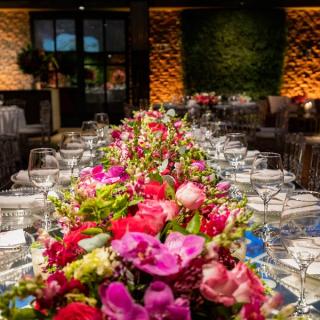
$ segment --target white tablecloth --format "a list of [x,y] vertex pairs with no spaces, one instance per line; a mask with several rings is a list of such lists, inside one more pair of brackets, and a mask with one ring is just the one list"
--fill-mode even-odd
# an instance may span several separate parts
[[1,107],[0,108],[0,134],[3,135],[3,134],[10,135],[18,135],[18,130],[26,126],[26,122],[25,117],[24,110],[15,106],[3,106]]

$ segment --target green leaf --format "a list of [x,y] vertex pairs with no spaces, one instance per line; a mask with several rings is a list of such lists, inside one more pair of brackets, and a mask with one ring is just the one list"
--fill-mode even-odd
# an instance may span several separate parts
[[101,233],[91,238],[79,240],[78,245],[88,252],[90,252],[95,249],[103,247],[110,238],[110,235],[105,233]]
[[167,199],[173,199],[171,200],[175,199],[175,190],[172,186],[168,184],[165,189],[165,194]]
[[189,233],[188,231],[179,225],[176,221],[172,221],[172,229],[173,231],[177,231],[180,232],[180,233],[185,235]]
[[178,151],[180,155],[184,155],[186,151],[186,147],[185,146],[181,146]]
[[166,113],[167,116],[174,117],[176,116],[176,113],[174,109],[169,109]]
[[22,309],[17,309],[15,310],[12,318],[10,319],[13,320],[32,320],[37,319],[35,311],[31,308],[26,308]]
[[190,233],[197,234],[200,230],[200,216],[198,212],[196,212],[196,213],[193,217],[189,222],[186,228],[186,230]]
[[81,233],[87,235],[94,235],[98,234],[103,233],[103,230],[100,228],[96,228],[92,227],[94,228],[89,228],[82,231]]
[[164,175],[163,178],[163,180],[167,182],[173,189],[175,185],[175,179],[170,175]]
[[161,172],[165,170],[167,168],[169,161],[168,159],[165,159],[159,167],[159,171]]
[[157,172],[155,173],[153,173],[149,174],[149,177],[151,181],[157,181],[161,183],[163,182],[163,179],[161,175]]

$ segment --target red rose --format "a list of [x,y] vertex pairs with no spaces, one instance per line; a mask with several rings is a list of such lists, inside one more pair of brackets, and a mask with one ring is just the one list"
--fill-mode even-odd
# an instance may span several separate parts
[[161,200],[165,198],[165,192],[166,184],[164,183],[161,184],[160,182],[156,181],[152,181],[149,183],[144,185],[143,189],[145,197],[148,198],[159,200]]
[[96,227],[96,223],[94,222],[84,222],[81,226],[72,230],[67,234],[64,236],[63,241],[67,247],[70,245],[74,244],[78,244],[79,241],[86,238],[91,237],[82,233],[82,232],[87,229],[91,228]]
[[164,223],[159,224],[154,217],[144,217],[140,215],[137,215],[133,217],[128,217],[120,219],[115,220],[111,222],[111,230],[113,233],[115,239],[121,239],[126,232],[141,232],[146,233],[152,235],[156,235],[162,228]]
[[95,308],[79,302],[74,302],[69,304],[65,307],[60,309],[53,319],[56,320],[101,320],[103,319],[101,311]]

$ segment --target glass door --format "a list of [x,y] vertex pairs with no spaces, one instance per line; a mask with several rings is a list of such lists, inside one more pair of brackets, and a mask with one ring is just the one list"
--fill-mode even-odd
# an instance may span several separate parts
[[112,120],[116,121],[123,116],[123,106],[127,99],[127,70],[126,66],[127,62],[126,51],[126,25],[125,20],[102,18],[83,19],[83,45],[84,57],[83,61],[84,75],[85,105],[86,113],[108,112]]

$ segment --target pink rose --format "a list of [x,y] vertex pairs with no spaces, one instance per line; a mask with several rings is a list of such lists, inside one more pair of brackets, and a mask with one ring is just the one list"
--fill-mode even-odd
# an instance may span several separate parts
[[199,208],[203,203],[205,199],[205,192],[195,184],[192,182],[186,182],[179,187],[176,193],[176,199],[185,207],[191,210],[195,210]]
[[166,221],[171,220],[172,220],[177,216],[179,212],[179,208],[175,201],[163,200],[165,201],[159,201],[159,203],[163,210],[166,215]]
[[219,182],[216,186],[216,187],[218,190],[224,192],[222,191],[227,191],[229,190],[231,185],[230,182],[226,181],[223,181]]
[[223,304],[226,306],[230,306],[237,302],[238,303],[252,303],[258,301],[261,305],[266,299],[264,292],[264,288],[260,280],[244,263],[240,262],[230,271],[227,270],[225,266],[217,262],[214,262],[204,267],[203,272],[203,277],[200,289],[203,296],[208,300]]
[[231,185],[230,183],[226,181],[221,181],[223,182],[219,182],[216,186],[216,187],[219,192],[216,196],[219,198],[224,197],[226,197],[228,194],[229,188],[230,190]]
[[236,266],[231,272],[236,280],[238,284],[238,288],[233,294],[237,302],[244,303],[249,303],[254,296],[258,300],[263,301],[265,300],[264,289],[260,279],[243,263],[239,262]]
[[225,266],[217,262],[213,262],[203,268],[203,277],[202,282],[200,288],[202,295],[208,300],[223,304],[226,306],[232,306],[236,302],[233,294],[237,287],[237,283],[230,273],[225,267]]
[[145,201],[139,203],[138,206],[139,209],[136,214],[144,217],[147,216],[152,216],[153,218],[158,217],[158,219],[162,221],[167,220],[171,220],[178,214],[179,208],[175,202],[174,201],[166,200],[143,200]]

